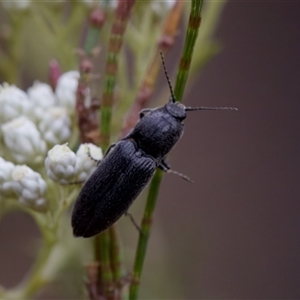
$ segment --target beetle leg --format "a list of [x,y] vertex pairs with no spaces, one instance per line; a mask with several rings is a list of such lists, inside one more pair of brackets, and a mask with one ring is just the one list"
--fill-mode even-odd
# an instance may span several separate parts
[[172,173],[179,176],[185,180],[191,183],[194,183],[194,181],[192,180],[187,176],[179,172],[172,170],[169,164],[168,164],[163,158],[158,166],[158,168],[159,168],[165,172],[168,173]]
[[[89,158],[97,163],[98,166],[99,164],[101,161],[101,160],[96,159],[92,157],[90,150],[90,148],[88,148],[88,153],[87,153]],[[105,156],[113,149],[116,144],[111,144],[113,145],[110,145],[106,152],[104,156]]]
[[127,211],[125,212],[125,216],[128,216],[136,229],[138,230],[141,235],[143,234],[142,230],[136,222],[133,217],[132,214]]

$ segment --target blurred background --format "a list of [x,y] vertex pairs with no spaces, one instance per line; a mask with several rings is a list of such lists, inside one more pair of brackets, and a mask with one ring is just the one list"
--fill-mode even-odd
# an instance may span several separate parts
[[[190,112],[185,123],[185,134],[169,157],[172,168],[189,176],[196,182],[192,185],[173,175],[165,175],[161,188],[142,281],[141,299],[300,299],[300,209],[299,198],[300,160],[299,118],[300,108],[300,35],[299,2],[287,1],[227,1],[215,37],[222,45],[222,51],[209,62],[192,84],[192,88],[184,95],[184,104],[192,106],[232,106],[240,108],[237,112],[226,111],[208,112]],[[23,214],[13,213],[2,219],[0,225],[0,282],[5,286],[12,286],[17,283],[30,265],[33,255],[31,249],[38,232],[30,218]],[[127,219],[120,220],[123,242],[131,264],[131,243],[135,244],[138,234]],[[40,299],[74,299],[76,294],[73,289],[48,289]],[[166,60],[169,67],[181,48],[178,40],[178,48],[174,47]],[[143,201],[134,204],[132,211],[139,218]]]

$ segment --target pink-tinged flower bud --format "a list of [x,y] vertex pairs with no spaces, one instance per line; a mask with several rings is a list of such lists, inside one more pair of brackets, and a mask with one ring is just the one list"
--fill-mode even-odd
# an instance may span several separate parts
[[49,81],[51,86],[54,91],[56,87],[58,79],[61,75],[62,74],[60,66],[57,60],[53,59],[49,62]]
[[58,80],[55,92],[58,100],[58,105],[66,108],[69,114],[74,114],[75,109],[76,97],[76,92],[80,75],[78,71],[70,71],[61,75]]
[[37,129],[35,124],[30,120],[25,117],[20,117],[2,125],[1,128],[3,133],[4,141],[6,148],[10,150],[10,154],[17,163],[31,163],[36,164],[42,162],[44,159],[46,151],[46,145],[45,141],[41,138],[41,134]]
[[41,212],[47,212],[47,201],[44,197],[45,192],[47,187],[46,183],[43,179],[40,174],[34,171],[25,165],[20,165],[15,167],[12,173],[12,179],[13,179],[12,183],[14,192],[19,196],[18,201],[22,204],[34,210]]
[[101,28],[103,25],[105,20],[105,16],[102,9],[99,7],[95,7],[91,13],[89,19],[90,23],[95,27]]
[[63,145],[55,145],[52,149],[48,151],[47,157],[45,161],[45,166],[48,177],[54,181],[62,185],[69,184],[75,181],[76,167],[76,154],[65,144]]

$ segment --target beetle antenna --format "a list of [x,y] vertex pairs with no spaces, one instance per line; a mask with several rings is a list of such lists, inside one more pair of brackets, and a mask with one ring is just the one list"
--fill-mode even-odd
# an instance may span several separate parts
[[159,51],[160,53],[161,58],[163,66],[164,72],[169,86],[170,94],[171,92],[171,97],[170,102],[176,102],[176,99],[174,95],[172,85],[170,79],[168,75],[167,69],[165,63],[164,57],[162,51]]
[[204,110],[236,110],[234,111],[238,110],[238,108],[232,107],[186,107],[185,110],[186,111]]

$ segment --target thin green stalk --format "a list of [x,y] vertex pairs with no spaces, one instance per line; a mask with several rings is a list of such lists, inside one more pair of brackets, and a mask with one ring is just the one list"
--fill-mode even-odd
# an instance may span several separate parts
[[203,0],[192,0],[191,9],[188,26],[186,33],[186,36],[183,50],[179,65],[174,91],[175,96],[177,101],[182,101],[184,91],[187,80],[194,49],[201,21],[201,11]]
[[85,43],[84,48],[86,54],[90,55],[92,54],[92,50],[97,46],[99,35],[101,27],[91,26],[90,26],[88,31],[87,34]]
[[113,290],[113,276],[110,263],[110,251],[109,253],[110,245],[110,238],[109,233],[110,232],[106,231],[102,234],[100,234],[100,260],[101,264],[100,266],[101,274],[98,274],[101,276],[101,280],[100,284],[103,289],[104,294],[109,300],[111,294]]
[[[138,296],[141,276],[147,248],[148,239],[150,234],[152,217],[155,207],[161,181],[163,177],[163,172],[158,169],[151,182],[142,224],[142,232],[139,237],[133,272],[133,278],[130,289],[130,300],[136,300]],[[189,22],[186,34],[185,42],[182,54],[176,81],[174,92],[177,101],[181,101],[186,83],[189,69],[197,36],[201,18],[201,11],[203,0],[192,0]]]
[[110,247],[110,253],[111,259],[112,265],[111,263],[113,273],[114,281],[118,284],[121,280],[123,274],[122,273],[122,268],[121,249],[120,237],[119,239],[118,233],[115,226],[111,226],[109,230],[110,238],[111,242]]
[[[125,0],[118,2],[118,6],[115,13],[115,19],[112,26],[110,37],[105,71],[104,84],[104,89],[102,97],[101,112],[101,125],[100,129],[101,139],[101,146],[104,152],[108,148],[110,141],[110,135],[112,114],[113,96],[118,66],[118,57],[123,41],[123,37],[131,11],[136,0]],[[120,255],[115,253],[113,259],[110,255],[111,241],[109,234],[109,230],[108,230],[95,237],[95,257],[97,261],[100,261],[100,266],[101,272],[100,277],[103,281],[105,294],[108,298],[111,296],[110,292],[114,285],[112,267],[117,265],[113,262],[121,259],[115,257]],[[121,272],[118,270],[114,270],[115,274]],[[100,254],[97,252],[100,247]]]
[[143,268],[151,228],[152,223],[153,215],[155,208],[158,194],[160,185],[163,175],[163,171],[157,170],[151,182],[150,187],[143,218],[141,228],[141,232],[139,238],[137,250],[134,264],[133,275],[131,284],[130,289],[129,299],[134,300],[138,298],[139,289],[140,285],[140,280]]
[[48,225],[43,218],[39,214],[33,213],[29,211],[33,216],[41,231],[43,244],[40,250],[37,258],[32,268],[24,280],[15,288],[4,292],[3,299],[28,299],[34,296],[34,294],[50,279],[43,277],[43,272],[46,268],[50,257],[57,242],[57,223],[53,228],[53,230],[49,230]]
[[118,68],[118,58],[123,41],[123,35],[124,35],[131,11],[136,0],[124,0],[118,2],[118,6],[116,11],[114,23],[113,23],[110,37],[106,65],[104,83],[104,91],[102,96],[101,113],[101,145],[104,151],[108,148],[110,141],[110,133],[112,114],[113,98],[113,94],[116,80],[116,76]]

